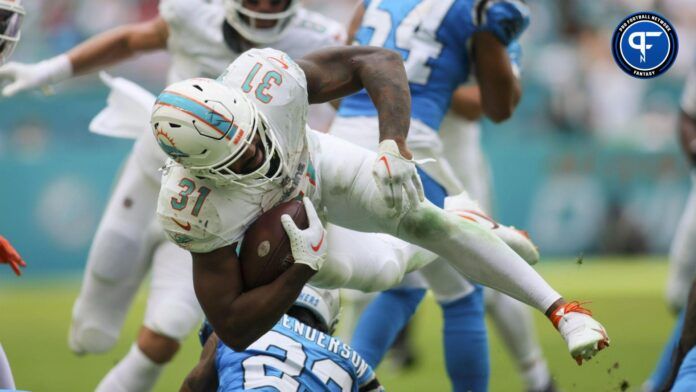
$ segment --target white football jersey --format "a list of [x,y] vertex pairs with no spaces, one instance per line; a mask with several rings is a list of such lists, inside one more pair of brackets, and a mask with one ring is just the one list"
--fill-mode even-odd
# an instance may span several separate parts
[[[172,63],[168,77],[169,84],[193,77],[203,77],[216,78],[241,54],[231,50],[224,41],[222,27],[225,21],[222,0],[161,0],[160,5],[160,14],[167,23],[169,28],[168,48],[172,55]],[[346,30],[337,22],[320,14],[300,8],[284,33],[277,42],[267,45],[284,52],[291,58],[299,58],[313,51],[326,47],[341,45],[346,41]],[[150,177],[159,182],[161,174],[159,170],[167,158],[149,132],[144,132],[137,140],[134,150],[142,168]]]
[[246,229],[259,215],[280,203],[304,195],[314,198],[319,196],[317,176],[311,158],[313,149],[308,140],[309,129],[306,125],[308,104],[306,80],[303,70],[282,51],[268,49],[253,49],[244,53],[227,68],[219,80],[231,87],[242,90],[264,115],[278,138],[280,150],[284,161],[283,176],[261,187],[245,188],[232,185],[220,186],[211,181],[193,176],[185,168],[170,161],[169,168],[165,170],[158,202],[158,216],[169,237],[183,248],[196,252],[207,252],[240,241]]
[[[172,56],[172,64],[168,77],[170,83],[194,77],[216,78],[240,53],[233,51],[224,41],[222,29],[225,18],[222,0],[161,0],[159,8],[160,15],[167,22],[169,29],[168,48]],[[321,48],[345,43],[346,35],[344,28],[337,22],[320,14],[300,8],[278,41],[267,46],[284,51],[292,58],[299,58],[310,52]]]

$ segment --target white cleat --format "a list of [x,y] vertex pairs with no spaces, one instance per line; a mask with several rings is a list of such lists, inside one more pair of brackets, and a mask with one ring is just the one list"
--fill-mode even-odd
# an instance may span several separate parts
[[576,301],[559,306],[551,315],[551,321],[556,327],[567,344],[571,355],[580,366],[583,360],[589,360],[601,350],[610,346],[610,340],[603,326],[591,316],[591,312],[583,307]]
[[444,205],[444,209],[461,217],[477,223],[482,226],[490,229],[512,249],[529,264],[533,265],[537,263],[539,259],[539,254],[538,250],[525,231],[519,230],[511,226],[505,226],[495,221],[484,213],[476,201],[472,200],[466,191],[456,195],[445,198]]

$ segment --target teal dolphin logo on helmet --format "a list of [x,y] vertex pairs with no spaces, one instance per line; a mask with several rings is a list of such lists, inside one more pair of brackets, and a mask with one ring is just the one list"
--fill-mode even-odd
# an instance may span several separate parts
[[175,159],[188,157],[190,155],[180,150],[175,146],[174,142],[164,131],[160,129],[156,129],[156,139],[159,145],[164,152],[171,157]]

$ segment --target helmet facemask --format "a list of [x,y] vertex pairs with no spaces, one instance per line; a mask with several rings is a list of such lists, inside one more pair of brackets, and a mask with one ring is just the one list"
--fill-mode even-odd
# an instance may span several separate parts
[[[251,131],[244,141],[240,142],[238,149],[225,159],[211,167],[203,169],[205,173],[199,175],[213,179],[219,183],[229,183],[241,186],[247,188],[258,187],[266,184],[280,177],[283,172],[283,154],[279,143],[263,114],[257,111],[253,103],[251,106],[254,111],[255,121]],[[242,157],[251,144],[255,143],[257,133],[259,137],[264,156],[263,162],[259,167],[248,173],[237,173],[231,169],[231,165]]]
[[[284,32],[300,6],[299,0],[289,0],[288,4],[285,10],[277,13],[263,13],[250,10],[243,5],[243,0],[225,0],[224,4],[225,8],[227,22],[243,37],[249,41],[256,44],[269,44],[277,41]],[[271,27],[264,28],[258,27],[259,21],[275,21],[276,23]]]
[[11,55],[21,37],[20,31],[25,12],[22,6],[17,2],[13,2],[0,0],[0,64],[3,64]]

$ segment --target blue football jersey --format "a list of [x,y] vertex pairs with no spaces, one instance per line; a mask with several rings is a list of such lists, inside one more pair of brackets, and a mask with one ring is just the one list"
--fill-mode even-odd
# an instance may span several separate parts
[[[412,117],[437,130],[449,106],[452,94],[459,85],[467,81],[471,70],[470,39],[476,31],[490,31],[506,46],[513,44],[529,23],[529,11],[522,0],[364,0],[365,12],[362,23],[355,36],[355,43],[360,45],[379,46],[397,51],[402,55],[409,80],[412,97]],[[367,93],[363,90],[343,100],[339,112],[339,116],[376,116],[377,112]],[[516,51],[520,47],[514,43]]]
[[305,392],[336,391],[355,392],[375,379],[375,374],[369,365],[350,347],[338,339],[308,326],[285,314],[269,332],[264,335],[243,352],[235,352],[220,341],[217,346],[216,363],[219,380],[219,391],[294,391]]

